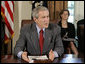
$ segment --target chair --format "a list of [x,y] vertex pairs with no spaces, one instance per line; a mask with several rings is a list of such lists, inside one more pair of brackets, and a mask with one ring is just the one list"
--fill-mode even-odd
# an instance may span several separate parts
[[[21,25],[22,28],[25,24],[29,24],[35,22],[32,20],[24,20],[26,19],[22,20]],[[57,23],[57,21],[55,20],[51,20],[50,23]]]
[[32,20],[22,20],[21,25],[22,28],[25,24],[29,24],[35,22]]

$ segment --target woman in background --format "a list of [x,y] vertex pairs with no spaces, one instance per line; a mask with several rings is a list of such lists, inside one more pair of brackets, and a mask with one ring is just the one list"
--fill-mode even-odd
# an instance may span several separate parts
[[[68,22],[69,21],[67,21],[70,14],[68,10],[62,10],[60,13],[60,17],[61,19],[59,23],[59,24],[61,28],[61,37],[64,38],[75,38],[75,28],[73,24]],[[71,52],[71,51],[76,55],[78,55],[78,52],[76,47],[75,46],[73,41],[65,41],[62,39],[64,47],[64,53],[66,54],[70,54]]]

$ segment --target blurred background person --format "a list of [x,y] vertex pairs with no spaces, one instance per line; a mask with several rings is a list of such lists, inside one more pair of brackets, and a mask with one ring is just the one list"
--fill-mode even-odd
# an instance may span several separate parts
[[[67,10],[62,10],[60,13],[60,17],[61,21],[60,19],[59,24],[61,28],[61,37],[64,38],[75,38],[75,28],[73,24],[68,22],[69,21],[67,21],[70,14],[68,10],[66,9]],[[78,55],[78,52],[76,47],[74,43],[74,41],[67,41],[61,40],[63,41],[64,49],[64,53],[66,54],[75,53],[73,54]]]

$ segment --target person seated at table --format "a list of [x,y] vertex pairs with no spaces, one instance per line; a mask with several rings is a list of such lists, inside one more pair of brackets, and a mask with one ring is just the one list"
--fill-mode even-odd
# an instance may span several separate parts
[[67,21],[70,14],[68,10],[66,8],[64,11],[63,9],[60,13],[60,19],[62,20],[59,21],[59,25],[61,28],[61,35],[64,47],[64,53],[66,54],[71,53],[71,51],[76,55],[78,55],[78,53],[77,49],[74,44],[74,41],[64,41],[63,38],[74,38],[75,40],[75,28],[73,24]]
[[[25,26],[21,28],[20,35],[20,36],[17,42],[16,43],[14,51],[14,55],[18,57],[19,58],[21,58],[26,61],[29,62],[29,57],[28,59],[27,55],[48,55],[50,60],[53,61],[55,57],[59,57],[63,54],[64,50],[61,37],[60,33],[61,31],[60,27],[58,25],[51,23],[49,23],[49,12],[47,8],[43,6],[39,6],[35,8],[34,7],[32,14],[34,22],[34,23],[26,25]],[[26,49],[26,51],[23,50]]]

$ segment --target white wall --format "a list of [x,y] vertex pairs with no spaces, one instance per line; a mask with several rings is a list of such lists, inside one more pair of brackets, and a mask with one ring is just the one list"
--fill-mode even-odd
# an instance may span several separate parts
[[76,25],[79,20],[84,19],[84,1],[75,1],[75,17],[74,15],[75,19],[75,28],[77,28],[77,25]]
[[12,41],[13,45],[12,51],[13,50],[12,52],[14,52],[14,47],[17,40],[19,36],[19,30],[20,32],[19,25],[19,6],[18,1],[16,2],[15,0],[14,5],[15,5],[14,8],[14,34],[13,43]]
[[75,4],[75,19],[77,20],[84,19],[84,1],[76,1]]
[[19,21],[20,25],[19,23],[19,28],[21,28],[21,21],[24,19],[31,19],[31,12],[32,6],[30,2],[28,1],[22,1],[20,2],[19,3],[19,14],[20,18],[19,16]]

